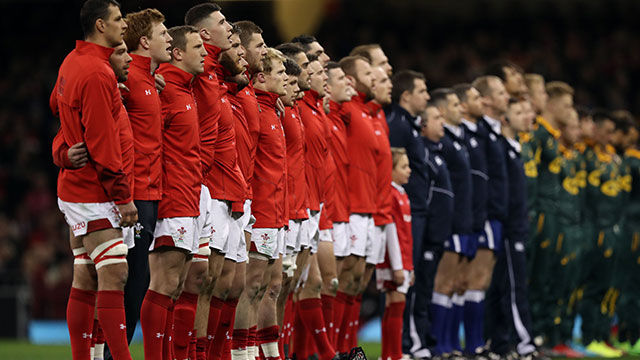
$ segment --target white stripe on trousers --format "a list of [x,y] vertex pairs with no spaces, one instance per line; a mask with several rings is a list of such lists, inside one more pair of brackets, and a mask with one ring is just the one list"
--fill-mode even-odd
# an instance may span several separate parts
[[516,301],[515,287],[516,287],[511,255],[511,250],[509,244],[509,240],[505,238],[504,242],[506,254],[510,286],[510,299],[513,322],[520,341],[517,345],[517,350],[520,355],[528,354],[535,351],[535,347],[531,343],[531,337],[523,323],[520,316]]

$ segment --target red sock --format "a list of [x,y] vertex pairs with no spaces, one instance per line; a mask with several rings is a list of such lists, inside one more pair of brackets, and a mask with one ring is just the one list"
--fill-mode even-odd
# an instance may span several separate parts
[[77,289],[72,287],[70,291],[66,315],[71,344],[72,356],[72,360],[87,359],[90,355],[90,351],[94,318],[94,312],[96,301],[96,292],[94,291]]
[[205,360],[207,359],[207,355],[206,351],[208,340],[206,336],[205,337],[201,337],[197,338],[196,343],[196,360]]
[[124,292],[115,290],[99,290],[97,297],[97,314],[106,340],[109,346],[112,357],[116,360],[131,359],[128,346],[126,332],[126,321],[124,307]]
[[211,347],[208,354],[210,360],[217,360],[221,359],[226,339],[231,336],[231,324],[235,316],[235,312],[238,301],[238,299],[230,299],[224,302],[220,316]]
[[210,302],[210,306],[208,319],[207,330],[207,337],[208,341],[207,348],[207,354],[209,354],[213,341],[220,317],[223,305],[224,305],[224,300],[218,298],[212,295]]
[[323,302],[319,299],[304,299],[299,302],[299,306],[301,310],[301,315],[305,320],[305,324],[315,341],[315,344],[318,351],[320,360],[330,360],[335,357],[336,353],[328,338],[328,334],[323,317]]
[[102,355],[101,357],[104,358],[104,350],[105,340],[103,332],[98,320],[97,319],[93,322],[98,324],[97,325],[95,335],[95,346],[94,357],[100,357],[100,356],[97,355]]
[[191,293],[183,292],[176,302],[174,313],[174,340],[173,345],[175,358],[181,360],[188,358],[188,354],[189,346],[193,330],[197,305],[198,295]]
[[288,297],[285,306],[283,325],[282,333],[282,337],[283,351],[282,356],[288,358],[291,353],[290,342],[291,337],[294,313],[293,292]]
[[93,323],[91,343],[90,344],[90,348],[95,348],[95,346],[97,338],[97,330],[99,326],[99,321],[96,319],[94,319]]
[[[231,347],[233,339],[234,328],[235,322],[235,316],[237,308],[238,299],[235,299],[235,304],[233,307],[233,314],[231,318],[230,324],[224,344],[222,356],[222,360],[231,360]],[[232,301],[231,299],[227,299],[227,301]]]
[[240,351],[245,350],[247,349],[248,337],[249,330],[247,329],[233,329],[232,343],[231,347],[233,351]]
[[279,329],[277,325],[276,325],[258,330],[256,335],[262,351],[266,360],[277,360],[281,359],[278,350]]
[[333,317],[335,297],[330,295],[325,295],[321,295],[322,307],[323,316],[328,337],[330,342],[333,347],[333,334],[334,332]]
[[342,328],[343,318],[345,313],[345,309],[348,296],[345,292],[337,292],[334,303],[333,321],[334,327],[331,338],[333,346],[338,350],[340,350],[338,346],[338,339],[341,332],[343,332]]
[[196,346],[197,340],[196,335],[196,331],[197,330],[193,329],[188,350],[189,358],[190,359],[196,359]]
[[173,347],[173,342],[174,330],[173,332],[174,324],[174,317],[175,301],[171,300],[171,302],[167,310],[167,316],[165,324],[164,334],[164,338],[162,346],[162,352],[163,360],[173,360],[175,359]]
[[299,302],[295,302],[295,308],[294,321],[292,337],[293,337],[291,354],[295,354],[297,359],[307,359],[309,356],[309,349],[306,342],[307,338],[306,330],[301,316]]
[[[383,340],[382,359],[392,358],[393,359],[402,359],[402,332],[403,314],[405,306],[405,302],[396,302],[389,304],[385,311],[385,317],[382,324],[383,332]],[[387,339],[385,342],[384,338],[386,334]]]
[[353,305],[355,301],[355,296],[345,295],[345,299],[344,314],[341,321],[340,331],[338,335],[338,348],[339,352],[344,353],[349,353],[350,349],[350,335],[351,329],[353,325],[352,317]]
[[[257,342],[257,326],[253,326],[248,329],[248,334],[247,347],[252,346],[250,347],[256,346]],[[258,357],[258,354],[255,354],[256,357]]]
[[161,294],[152,290],[148,290],[142,303],[140,314],[140,319],[143,335],[143,340],[145,359],[158,360],[163,360],[163,342],[169,335],[165,333],[168,312],[168,308],[172,305],[173,301],[169,296]]
[[362,294],[355,297],[353,306],[354,308],[352,313],[352,317],[353,325],[351,329],[350,337],[350,342],[349,349],[356,347],[358,342],[359,319],[362,301]]

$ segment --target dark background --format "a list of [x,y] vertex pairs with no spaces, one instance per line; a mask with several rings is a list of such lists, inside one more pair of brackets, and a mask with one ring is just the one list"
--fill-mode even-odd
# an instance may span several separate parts
[[[530,72],[540,73],[550,80],[565,80],[576,88],[576,102],[583,105],[631,110],[636,115],[640,109],[639,79],[640,63],[640,44],[639,31],[640,0],[567,0],[557,1],[505,0],[407,1],[327,0],[321,7],[323,11],[313,13],[319,25],[311,30],[334,60],[346,55],[356,44],[380,42],[395,69],[410,68],[424,72],[430,89],[473,80],[493,59],[508,58]],[[59,125],[48,110],[48,97],[55,81],[59,64],[81,36],[78,15],[82,1],[6,1],[0,1],[0,18],[2,54],[0,58],[0,204],[0,299],[10,296],[14,288],[7,285],[18,285],[31,294],[29,312],[33,318],[63,318],[71,279],[72,258],[68,245],[68,232],[62,216],[57,209],[55,187],[57,172],[51,161],[50,145]],[[282,27],[274,18],[274,1],[224,1],[219,3],[230,21],[249,19],[263,27],[267,44],[272,46],[282,42]],[[181,24],[185,10],[201,1],[122,1],[123,13],[154,6],[166,14],[168,27]],[[375,311],[376,301],[369,301],[362,307],[366,314]],[[293,6],[296,0],[283,0],[280,6]],[[322,0],[300,0],[317,4]],[[309,16],[309,11],[296,16]]]

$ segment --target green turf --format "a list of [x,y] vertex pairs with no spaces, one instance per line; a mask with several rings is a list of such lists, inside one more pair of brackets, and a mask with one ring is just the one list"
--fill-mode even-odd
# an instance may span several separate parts
[[[5,340],[0,340],[0,360],[71,360],[71,354],[69,345],[34,345],[25,341]],[[381,347],[380,343],[360,343],[369,360],[377,360],[380,355]],[[137,343],[130,347],[133,360],[144,360],[142,344]],[[623,360],[639,359],[638,357],[627,356],[618,359]],[[595,358],[586,358],[590,360]]]

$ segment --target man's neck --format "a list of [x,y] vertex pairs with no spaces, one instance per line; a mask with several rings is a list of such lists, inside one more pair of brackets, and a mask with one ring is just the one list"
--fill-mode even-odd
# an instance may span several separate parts
[[266,92],[270,92],[269,91],[267,88],[266,83],[262,83],[258,81],[256,81],[253,85],[255,89]]
[[558,125],[553,116],[548,111],[544,111],[541,113],[541,117],[545,119],[554,129],[558,129]]
[[189,73],[189,72],[184,66],[183,62],[181,62],[171,61],[170,64],[183,71]]
[[506,126],[503,124],[501,128],[502,135],[506,138],[511,139],[515,139],[515,132],[510,126]]
[[416,114],[408,107],[406,103],[400,102],[397,104],[406,111],[412,116],[414,117],[418,114]]
[[499,121],[501,121],[503,116],[504,115],[499,113],[492,108],[487,108],[485,112],[486,115],[490,117]]
[[109,48],[113,47],[107,41],[104,36],[97,35],[93,35],[86,38],[85,41],[88,42],[92,43],[105,47]]

